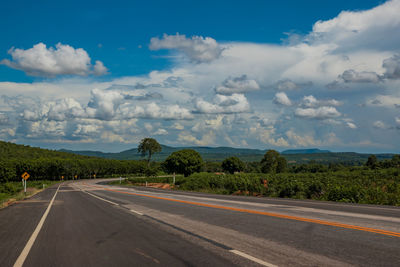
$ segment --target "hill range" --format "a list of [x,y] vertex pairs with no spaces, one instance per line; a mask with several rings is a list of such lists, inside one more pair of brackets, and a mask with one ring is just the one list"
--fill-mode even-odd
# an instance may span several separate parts
[[[289,164],[298,164],[307,163],[311,161],[324,164],[335,163],[356,164],[363,164],[371,154],[367,154],[352,152],[331,152],[327,150],[322,150],[315,148],[311,149],[294,149],[282,151],[281,153],[287,160]],[[236,148],[228,147],[174,147],[162,145],[162,152],[152,155],[152,159],[156,161],[163,161],[173,152],[183,149],[193,149],[200,153],[202,157],[205,161],[221,161],[228,157],[235,156],[239,157],[241,160],[249,162],[254,161],[260,161],[268,149],[263,150],[255,149]],[[59,151],[88,156],[99,157],[111,159],[126,160],[138,160],[142,159],[141,154],[137,152],[137,148],[134,148],[117,153],[106,153],[98,151],[75,151],[63,149]],[[390,159],[395,154],[376,154],[379,160]]]

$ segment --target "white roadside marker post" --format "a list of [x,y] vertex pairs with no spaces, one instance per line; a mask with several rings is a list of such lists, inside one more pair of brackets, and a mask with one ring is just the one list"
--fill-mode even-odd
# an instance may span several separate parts
[[173,174],[173,185],[175,185],[175,171]]
[[122,182],[122,177],[120,175],[120,185]]

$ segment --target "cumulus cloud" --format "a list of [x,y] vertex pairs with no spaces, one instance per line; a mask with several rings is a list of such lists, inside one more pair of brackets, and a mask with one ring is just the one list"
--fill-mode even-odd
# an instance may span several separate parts
[[218,94],[229,95],[231,95],[235,93],[245,93],[247,92],[259,90],[260,88],[258,84],[255,80],[251,79],[248,78],[247,75],[240,75],[242,76],[231,78],[231,77],[226,79],[221,85],[215,88],[215,92]]
[[87,52],[81,48],[76,49],[68,45],[65,45],[58,43],[55,48],[51,47],[47,48],[45,44],[39,43],[27,50],[15,48],[11,48],[8,52],[11,56],[13,60],[3,59],[0,63],[12,68],[24,71],[30,76],[53,77],[59,75],[75,75],[86,76],[93,73],[97,75],[102,75],[107,73],[107,69],[101,61],[96,61],[94,67],[91,63],[91,60]]
[[206,133],[199,139],[197,138],[191,134],[187,132],[185,132],[179,133],[178,137],[178,141],[181,143],[188,144],[192,144],[200,146],[212,145],[215,143],[216,135],[213,131],[210,131]]
[[357,129],[358,128],[355,123],[351,122],[347,121],[349,122],[346,122],[346,126],[351,129]]
[[342,115],[341,114],[341,113],[337,111],[338,110],[334,107],[322,106],[323,107],[313,108],[297,108],[295,111],[295,116],[304,118],[313,119],[325,119],[336,118]]
[[281,105],[287,106],[291,106],[292,104],[291,100],[288,97],[284,92],[280,92],[275,94],[274,103]]
[[313,27],[313,34],[309,37],[320,42],[330,42],[335,44],[338,51],[345,49],[351,50],[358,49],[373,49],[378,50],[393,49],[394,45],[400,41],[400,18],[398,15],[400,8],[400,0],[392,0],[369,10],[361,11],[343,11],[336,17],[330,20],[316,22]]
[[378,95],[374,97],[374,98],[367,100],[366,105],[369,106],[374,106],[390,108],[399,108],[400,106],[400,97],[389,95]]
[[164,34],[162,39],[155,37],[151,38],[149,47],[151,50],[170,49],[175,49],[181,52],[187,56],[190,61],[198,63],[210,62],[220,57],[223,50],[223,48],[217,43],[215,39],[208,37],[194,36],[188,39],[185,35],[181,35],[177,33],[176,35],[170,35]]
[[378,73],[373,72],[361,71],[363,72],[358,72],[354,70],[350,69],[343,72],[338,78],[342,80],[346,83],[376,83],[380,81],[381,81],[382,77],[377,74]]
[[293,146],[298,147],[302,147],[317,146],[321,145],[321,142],[317,140],[314,139],[313,136],[309,135],[300,135],[296,134],[293,130],[288,130],[286,133],[286,135]]
[[0,112],[0,125],[4,125],[8,124],[9,120],[9,116],[8,118],[7,114],[3,113]]
[[153,102],[146,105],[141,106],[137,106],[127,105],[121,108],[121,116],[124,118],[137,118],[154,119],[177,120],[190,120],[194,118],[193,114],[187,109],[178,105],[173,105],[161,106]]
[[383,122],[379,120],[377,121],[376,121],[373,123],[373,127],[379,129],[383,129],[387,128],[384,122]]
[[149,92],[151,93],[146,93],[143,95],[136,97],[136,100],[143,101],[154,100],[159,99],[163,99],[163,95],[159,93],[155,92]]
[[158,130],[153,133],[155,135],[168,135],[168,131],[164,129],[160,128],[161,129],[156,129]]
[[95,89],[91,90],[91,97],[87,107],[86,111],[89,117],[97,118],[103,120],[111,120],[115,115],[117,108],[124,102],[125,96],[119,92],[115,91],[110,91]]
[[198,113],[209,113],[220,114],[227,113],[225,114],[248,112],[250,109],[250,107],[246,97],[242,94],[233,94],[229,96],[217,94],[214,99],[214,104],[200,99],[195,102],[195,111]]
[[400,117],[396,117],[395,120],[397,130],[398,129],[400,129]]
[[343,104],[343,103],[334,99],[326,100],[320,100],[316,99],[313,95],[308,95],[310,96],[304,96],[302,102],[301,101],[301,106],[309,108],[314,108],[324,106],[332,106],[337,107]]
[[382,65],[385,70],[384,77],[390,79],[400,79],[400,55],[394,55],[393,57],[386,59],[383,61],[383,65]]
[[300,89],[307,87],[311,87],[313,84],[311,81],[302,83],[298,83],[293,81],[289,79],[282,79],[284,80],[280,80],[272,86],[278,90],[284,91],[288,91]]

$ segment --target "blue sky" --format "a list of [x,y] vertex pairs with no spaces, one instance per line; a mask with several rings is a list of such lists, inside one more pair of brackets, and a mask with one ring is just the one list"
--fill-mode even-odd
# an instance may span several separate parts
[[50,148],[93,149],[107,151],[118,151],[131,148],[143,137],[152,136],[162,143],[175,146],[196,145],[286,149],[293,148],[320,147],[338,151],[382,152],[400,152],[400,103],[400,2],[388,1],[157,1],[56,1],[1,1],[0,31],[2,35],[0,46],[0,139],[15,142]]

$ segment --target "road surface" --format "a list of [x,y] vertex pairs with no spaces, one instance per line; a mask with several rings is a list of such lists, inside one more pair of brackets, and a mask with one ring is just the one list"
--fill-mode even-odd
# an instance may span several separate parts
[[67,182],[51,187],[28,200],[15,204],[0,211],[0,266],[235,266],[400,266],[400,211],[398,207],[347,204],[326,202],[232,196],[162,190],[142,187],[130,188],[106,185],[99,180]]

